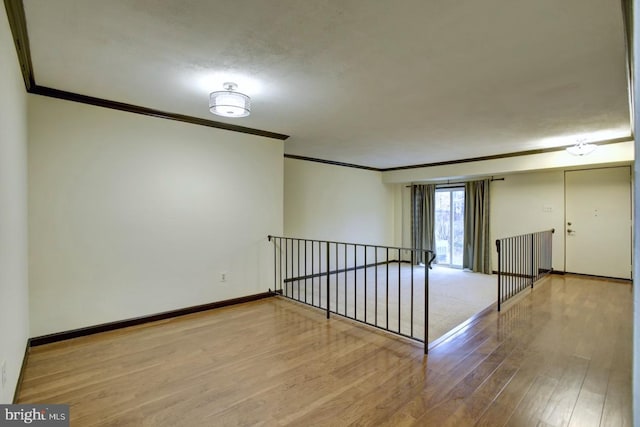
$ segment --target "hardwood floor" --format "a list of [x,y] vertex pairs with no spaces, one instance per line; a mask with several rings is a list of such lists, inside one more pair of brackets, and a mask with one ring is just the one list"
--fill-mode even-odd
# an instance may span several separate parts
[[324,313],[281,299],[273,298],[33,348],[29,356],[19,403],[70,403],[71,426],[314,425],[525,426],[631,426],[632,289],[630,285],[571,276],[552,276],[527,296],[498,312],[487,314],[423,356],[422,346],[340,318],[324,319]]

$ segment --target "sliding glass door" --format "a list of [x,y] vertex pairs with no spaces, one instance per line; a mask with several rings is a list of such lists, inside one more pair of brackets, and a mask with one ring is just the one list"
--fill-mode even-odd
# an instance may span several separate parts
[[437,189],[435,195],[435,232],[437,263],[457,267],[462,267],[463,259],[464,219],[464,188],[457,187],[455,188],[447,188]]

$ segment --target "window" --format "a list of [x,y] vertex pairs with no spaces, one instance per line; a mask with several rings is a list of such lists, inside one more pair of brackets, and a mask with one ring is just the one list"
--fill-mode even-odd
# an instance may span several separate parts
[[457,187],[455,188],[445,188],[437,189],[435,195],[435,236],[437,260],[438,264],[448,265],[456,267],[462,267],[463,261],[464,221],[464,205],[465,193],[464,188]]

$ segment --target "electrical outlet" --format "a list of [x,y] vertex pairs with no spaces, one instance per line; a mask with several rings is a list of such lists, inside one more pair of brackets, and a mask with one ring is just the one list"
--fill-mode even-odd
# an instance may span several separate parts
[[223,272],[224,273],[220,273],[220,282],[226,282],[227,280],[227,273]]
[[6,384],[7,380],[6,363],[6,362],[7,361],[3,360],[0,365],[1,375],[1,380],[2,388],[4,388]]

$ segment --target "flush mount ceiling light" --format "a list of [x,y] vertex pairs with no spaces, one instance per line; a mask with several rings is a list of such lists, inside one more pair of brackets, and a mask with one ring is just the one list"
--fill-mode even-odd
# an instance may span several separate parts
[[585,143],[584,140],[579,140],[576,145],[567,147],[566,151],[575,156],[584,156],[590,154],[596,150],[597,146],[593,144]]
[[210,93],[209,104],[210,111],[214,114],[226,117],[245,117],[250,114],[251,106],[251,102],[250,97],[242,93],[236,91],[237,85],[231,82],[227,82],[222,85],[226,90],[212,92]]

